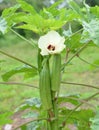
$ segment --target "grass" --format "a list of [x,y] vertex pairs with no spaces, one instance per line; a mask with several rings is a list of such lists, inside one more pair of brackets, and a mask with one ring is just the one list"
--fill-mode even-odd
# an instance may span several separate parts
[[[25,99],[37,96],[39,96],[38,90],[33,88],[31,88],[24,86],[3,85],[2,85],[0,83],[0,115],[3,115],[8,112],[13,111],[14,111],[16,107],[17,107],[24,102]],[[99,69],[96,69],[92,71],[90,68],[90,65],[87,64],[82,62],[82,61],[77,58],[74,58],[71,63],[73,64],[68,66],[67,66],[65,70],[65,72],[62,77],[62,80],[71,82],[84,83],[98,86],[99,82],[99,78],[98,80],[99,74]],[[13,44],[6,47],[7,46],[3,46],[1,49],[8,53],[13,55],[30,63],[36,66],[37,64],[36,58],[35,58],[37,55],[37,50],[32,47],[32,46],[27,44],[26,42],[21,41],[17,44],[16,45],[14,41]],[[14,68],[22,65],[22,63],[21,63],[1,54],[0,55],[0,60],[5,60],[4,62],[0,63],[0,69],[1,67],[0,74],[1,76],[3,73],[8,71]],[[96,91],[95,90],[84,87],[79,86],[67,85],[62,85],[61,89],[61,93],[64,94],[71,93],[76,94],[88,92],[92,93]],[[94,62],[93,61],[98,59],[98,55],[99,49],[95,47],[89,47],[91,48],[87,48],[81,53],[81,57],[82,57],[90,62]],[[30,83],[36,85],[38,85],[37,79],[38,81],[38,76],[32,79],[24,80],[22,75],[19,74],[12,77],[11,77],[9,81],[21,82]],[[0,118],[0,122],[2,122],[2,118]],[[0,81],[2,81],[2,79],[0,76]]]

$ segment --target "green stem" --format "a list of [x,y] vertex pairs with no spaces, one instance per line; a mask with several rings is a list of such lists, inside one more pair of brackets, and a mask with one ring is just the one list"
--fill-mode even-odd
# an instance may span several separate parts
[[56,93],[58,93],[60,89],[61,77],[61,55],[59,54],[55,54],[54,56],[53,54],[53,59],[51,71],[51,88],[52,92],[51,90],[52,98],[53,107],[54,119],[53,118],[52,122],[51,126],[52,124],[52,130],[59,130],[58,119],[59,121],[58,116],[58,106],[57,102]]
[[25,64],[37,70],[38,69],[34,66],[28,63],[27,62],[20,59],[9,54],[5,52],[0,50],[0,54],[1,53],[13,59]]
[[14,130],[16,130],[21,127],[21,126],[26,125],[29,123],[36,121],[41,121],[45,120],[48,121],[50,119],[44,118],[40,118],[36,119],[32,119],[20,125],[14,127]]
[[[73,112],[75,112],[75,110],[77,110],[80,106],[84,104],[86,102],[81,102],[83,103],[78,104],[67,116],[63,123],[64,124],[63,127],[66,125],[66,121],[69,119]],[[86,99],[84,100],[88,101],[92,99],[94,97],[98,95],[99,95],[99,92],[96,93],[92,95]]]
[[90,103],[89,104],[86,100],[82,99],[79,99],[71,97],[66,97],[66,98],[75,100],[81,103],[83,103],[89,106],[94,108],[95,110],[96,108],[96,107]]
[[66,84],[77,85],[84,86],[92,88],[97,89],[99,90],[99,87],[98,87],[91,85],[79,83],[75,83],[63,81],[61,81],[62,84]]
[[64,70],[66,65],[76,56],[89,44],[87,43],[83,45],[80,49],[76,51],[74,55],[66,62],[63,64],[61,69]]
[[29,40],[24,37],[12,29],[10,27],[9,29],[19,37],[31,45],[34,46],[34,44]]
[[99,65],[94,64],[90,63],[84,59],[82,58],[78,55],[77,57],[82,61],[86,63],[87,64],[92,65],[90,66],[94,66],[99,68]]
[[14,82],[0,82],[0,84],[11,85],[18,85],[31,87],[39,89],[38,87],[33,85],[24,83]]
[[55,93],[57,92],[53,91],[52,92],[52,96],[53,108],[54,118],[51,123],[51,125],[52,129],[50,130],[58,130],[59,129],[58,122],[58,112],[57,99],[55,97]]
[[67,40],[71,37],[84,30],[83,29],[82,27],[81,29],[80,29],[72,34],[71,36],[65,39]]

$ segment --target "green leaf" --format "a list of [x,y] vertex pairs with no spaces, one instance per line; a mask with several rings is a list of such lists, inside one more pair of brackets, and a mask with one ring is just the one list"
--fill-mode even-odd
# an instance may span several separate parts
[[94,66],[90,65],[90,69],[93,70],[97,68],[99,68],[99,59],[96,60],[92,63],[93,65]]
[[[50,7],[46,8],[46,10],[43,10],[44,13],[46,14],[46,13],[49,14],[49,16],[51,16],[52,17],[53,16],[53,17],[57,17],[62,10],[57,8],[60,5],[60,3],[62,3],[63,2],[63,0],[59,0],[53,4]],[[61,11],[60,10],[61,10]],[[45,12],[44,11],[45,11]],[[46,12],[47,11],[47,12]]]
[[28,112],[23,115],[22,114],[22,118],[37,118],[38,117],[38,113],[37,112],[33,112],[32,111]]
[[15,12],[15,11],[21,7],[19,6],[21,5],[17,4],[15,6],[8,8],[4,9],[2,13],[2,17],[6,17],[5,18],[12,16]]
[[35,97],[33,98],[28,99],[23,103],[25,104],[23,104],[16,109],[16,112],[21,110],[25,110],[31,108],[32,110],[36,110],[37,111],[38,109],[38,112],[41,106],[41,102],[39,98]]
[[22,25],[15,28],[18,28],[24,29],[31,30],[36,33],[39,33],[39,31],[36,26],[34,26],[30,24],[26,24]]
[[73,0],[71,0],[69,1],[69,5],[79,16],[79,17],[84,19],[84,15],[81,10],[80,6]]
[[0,31],[4,34],[6,31],[7,27],[7,23],[5,19],[1,17],[0,18]]
[[85,109],[81,110],[77,110],[73,112],[69,118],[67,118],[69,113],[71,113],[72,110],[69,110],[65,108],[64,110],[64,108],[60,110],[60,118],[61,116],[60,120],[61,122],[65,120],[66,122],[66,124],[72,124],[77,125],[75,126],[79,129],[77,130],[90,130],[90,126],[89,123],[90,125],[90,120],[88,120],[94,116],[94,114],[93,110],[89,109],[85,110],[87,109],[83,110]]
[[62,27],[65,23],[65,21],[52,19],[44,19],[39,15],[38,14],[33,16],[31,15],[23,16],[22,18],[22,16],[19,18],[21,22],[23,22],[27,23],[20,26],[17,26],[17,28],[21,28],[31,30],[35,32],[35,33],[42,34],[42,32],[45,33],[50,29],[51,30],[56,30]]
[[12,26],[16,23],[12,20],[15,18],[15,13],[20,7],[19,3],[18,5],[17,3],[15,6],[8,8],[4,9],[4,11],[2,13],[2,17],[5,18],[5,19],[7,23],[7,28]]
[[27,99],[25,103],[30,106],[35,106],[36,108],[40,108],[41,104],[41,102],[39,98],[29,98],[31,99]]
[[65,103],[70,103],[74,105],[78,105],[79,103],[79,101],[77,100],[79,97],[79,95],[68,95],[66,96],[60,96],[58,99],[58,104]]
[[71,28],[71,24],[69,24],[69,29],[67,30],[63,30],[63,35],[66,37],[71,37],[71,36],[73,33]]
[[27,73],[32,72],[33,73],[32,77],[33,76],[37,75],[37,70],[34,68],[27,66],[21,66],[23,67],[19,67],[9,71],[2,75],[2,77],[4,81],[8,81],[10,77],[11,77],[16,74],[21,73]]
[[74,52],[83,45],[82,44],[81,42],[80,44],[81,34],[79,33],[77,34],[76,34],[70,37],[66,40],[66,46],[73,52]]
[[45,25],[44,24],[44,19],[38,14],[34,15],[28,14],[22,15],[24,16],[20,15],[17,14],[17,18],[14,18],[14,21],[16,21],[16,23],[24,22],[26,24],[23,24],[16,27],[19,28],[31,30],[35,32],[36,33],[41,33]]
[[0,60],[0,63],[5,62],[7,61],[4,60]]
[[34,121],[33,122],[26,124],[25,124],[21,126],[21,130],[40,130],[41,129],[41,125],[40,122]]
[[91,126],[91,130],[99,130],[99,108],[97,108],[97,110],[93,119],[92,117],[90,120],[92,122]]
[[21,7],[23,10],[24,11],[28,12],[34,15],[37,14],[37,13],[33,6],[32,6],[26,2],[22,0],[17,0],[17,1],[21,6]]
[[93,14],[96,19],[96,17],[99,18],[99,6],[94,6],[96,7],[90,7],[90,11],[92,15]]
[[52,10],[59,6],[59,4],[63,2],[63,0],[58,0],[58,1],[51,5],[48,9],[48,10]]
[[12,123],[12,121],[10,117],[14,114],[11,112],[6,112],[2,114],[1,112],[0,117],[0,125],[4,125],[10,123]]
[[21,126],[21,130],[27,130],[27,125],[26,124]]
[[99,46],[99,20],[98,19],[94,19],[92,20],[88,23],[84,21],[83,24],[83,26],[84,30],[81,38],[81,42],[84,43],[88,42],[92,40],[94,44],[97,44],[95,45]]

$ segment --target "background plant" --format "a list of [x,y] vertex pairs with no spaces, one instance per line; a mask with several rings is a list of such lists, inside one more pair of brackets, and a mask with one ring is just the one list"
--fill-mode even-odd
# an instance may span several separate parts
[[[50,30],[55,30],[59,31],[60,34],[65,36],[66,38],[66,43],[67,48],[66,52],[64,51],[62,55],[64,56],[65,52],[66,54],[66,58],[65,63],[62,64],[62,71],[65,71],[66,67],[70,64],[71,60],[76,56],[82,60],[82,59],[79,54],[83,49],[87,47],[99,45],[98,40],[99,29],[98,22],[99,24],[98,17],[98,13],[95,11],[98,10],[98,7],[90,7],[84,3],[85,7],[81,8],[74,2],[72,1],[69,2],[70,9],[63,8],[61,9],[55,8],[59,5],[60,1],[54,4],[50,7],[42,10],[38,13],[34,10],[34,8],[27,4],[22,1],[18,0],[18,5],[5,10],[2,14],[0,28],[3,33],[7,29],[9,30],[12,25],[15,29],[15,27],[20,28],[31,30],[40,35],[47,33]],[[76,97],[72,95],[74,97],[70,97],[69,96],[70,100],[66,95],[66,100],[64,96],[59,103],[64,102],[68,99],[68,101],[75,105],[77,105],[76,109],[71,110],[69,115],[67,115],[68,111],[67,109],[62,108],[61,112],[62,120],[60,121],[61,127],[65,127],[64,129],[68,129],[67,128],[63,125],[66,119],[70,125],[71,122],[73,125],[76,120],[76,126],[80,129],[88,129],[82,127],[90,127],[89,125],[87,126],[84,121],[82,117],[80,117],[76,118],[78,114],[78,112],[87,113],[89,111],[89,115],[86,120],[88,124],[88,122],[90,117],[93,116],[92,110],[84,111],[82,110],[76,111],[76,110],[79,106],[95,96],[99,93],[97,92],[98,93],[94,94],[84,102],[80,100],[76,101],[76,103],[72,103],[76,100],[80,98],[81,97]],[[32,77],[36,75],[37,74],[37,70],[35,66],[31,65],[24,61],[18,58],[16,58],[6,53],[1,50],[0,52],[3,54],[15,59],[27,65],[20,68],[15,68],[15,69],[8,72],[2,76],[5,81],[7,81],[13,74],[20,73],[25,73],[25,75],[29,75],[26,77]],[[72,30],[72,25],[71,21],[72,21],[79,24],[80,29],[75,31],[76,30]],[[98,59],[93,65],[94,67],[98,67]],[[33,40],[27,42],[31,44],[37,46],[37,44],[33,44]],[[68,58],[68,53],[69,55],[72,51],[72,56]],[[89,62],[83,59],[83,61],[90,64]],[[64,113],[68,116],[67,117],[63,117]],[[94,86],[90,86],[95,88],[99,89],[98,88]],[[19,11],[21,7],[23,11]],[[71,114],[72,113],[76,114],[75,115]],[[79,118],[82,120],[80,122]],[[23,39],[28,40],[26,39],[22,37]],[[24,9],[24,5],[26,5],[25,7]],[[6,22],[2,22],[2,20],[4,21]],[[84,126],[81,124],[85,124]],[[79,103],[81,101],[80,105]],[[10,11],[10,16],[9,14]],[[44,23],[46,24],[41,24]],[[62,82],[65,83],[67,82]],[[69,117],[71,116],[72,118]],[[75,120],[72,119],[74,118]]]

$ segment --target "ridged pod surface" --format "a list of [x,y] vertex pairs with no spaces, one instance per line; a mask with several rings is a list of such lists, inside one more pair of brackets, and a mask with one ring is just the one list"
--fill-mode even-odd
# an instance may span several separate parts
[[39,83],[40,91],[40,95],[43,107],[45,110],[48,110],[52,108],[51,92],[51,86],[50,75],[49,64],[47,60],[44,64],[42,69],[40,73]]
[[53,56],[53,61],[52,65],[51,78],[51,87],[52,91],[59,91],[61,78],[61,55],[60,54],[56,54],[54,55]]

